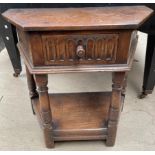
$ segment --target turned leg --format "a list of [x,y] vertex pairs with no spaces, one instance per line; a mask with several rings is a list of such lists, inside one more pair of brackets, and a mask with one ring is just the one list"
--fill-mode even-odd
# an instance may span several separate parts
[[113,76],[112,81],[113,82],[112,89],[111,101],[109,113],[108,129],[108,133],[106,141],[106,145],[109,146],[113,146],[115,142],[116,134],[117,130],[117,126],[119,118],[119,116],[121,108],[121,97],[123,84],[125,77],[125,72],[116,72],[111,76]]
[[54,147],[54,143],[52,131],[52,117],[51,113],[49,97],[48,92],[48,86],[47,88],[48,79],[47,75],[35,75],[35,78],[38,89],[39,96],[40,110],[41,117],[42,121],[43,127],[44,136],[46,145],[48,148],[52,148]]
[[30,100],[31,98],[31,103],[33,114],[35,114],[33,106],[32,101],[34,98],[38,97],[38,94],[36,90],[36,86],[35,81],[33,76],[29,71],[26,65],[26,69],[27,81],[29,90]]
[[148,35],[147,46],[146,52],[145,63],[144,77],[143,82],[143,90],[140,96],[140,98],[144,98],[147,95],[152,93],[155,83],[155,35],[148,34],[150,35]]

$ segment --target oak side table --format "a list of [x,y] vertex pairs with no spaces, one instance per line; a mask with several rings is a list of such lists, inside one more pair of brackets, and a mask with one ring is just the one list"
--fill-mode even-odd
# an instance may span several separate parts
[[[26,66],[28,86],[33,109],[38,118],[44,134],[46,146],[50,148],[54,147],[54,141],[83,140],[106,140],[106,146],[114,146],[120,112],[124,101],[126,82],[126,74],[131,68],[132,63],[137,41],[136,29],[152,14],[152,10],[144,6],[133,6],[131,7],[78,8],[32,9],[11,9],[3,13],[3,17],[16,26],[19,39],[18,47]],[[91,72],[99,72],[101,71],[112,72],[112,92],[73,93],[59,94],[49,94],[47,85],[48,81],[48,74],[64,73]]]

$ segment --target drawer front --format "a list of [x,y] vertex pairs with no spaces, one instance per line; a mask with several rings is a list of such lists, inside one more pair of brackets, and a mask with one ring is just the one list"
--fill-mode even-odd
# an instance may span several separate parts
[[99,34],[95,35],[91,34],[81,35],[74,34],[76,35],[42,35],[43,51],[44,55],[45,65],[63,65],[84,64],[114,64],[116,60],[116,54],[118,49],[119,39],[119,34],[115,33],[116,34]]

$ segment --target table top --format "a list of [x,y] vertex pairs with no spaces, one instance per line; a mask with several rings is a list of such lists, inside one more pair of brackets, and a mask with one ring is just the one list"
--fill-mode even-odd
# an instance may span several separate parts
[[145,6],[123,6],[119,7],[98,7],[76,8],[64,8],[36,9],[38,8],[32,9],[10,9],[2,14],[3,17],[16,26],[20,28],[24,31],[36,31],[63,30],[93,30],[116,29],[135,29],[139,27],[153,12],[154,11]]

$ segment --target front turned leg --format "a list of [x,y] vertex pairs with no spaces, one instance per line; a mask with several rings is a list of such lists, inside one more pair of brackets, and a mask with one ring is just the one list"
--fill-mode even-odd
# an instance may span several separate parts
[[48,79],[47,75],[35,75],[35,78],[38,89],[39,97],[40,109],[41,119],[43,126],[44,137],[45,139],[46,147],[51,148],[55,147],[54,146],[54,142],[52,128],[52,117],[51,113],[49,97],[48,92],[48,86],[47,88]]
[[125,76],[125,72],[115,72],[114,74],[113,72],[112,83],[113,81],[112,90],[111,101],[109,113],[108,128],[108,133],[106,141],[106,145],[109,146],[113,146],[115,143],[117,129],[118,119],[119,121],[119,116],[121,108],[121,104],[122,92],[123,84]]
[[27,81],[29,90],[30,100],[31,98],[31,103],[33,114],[35,114],[34,108],[33,107],[32,100],[37,97],[38,97],[38,92],[36,90],[36,86],[35,82],[34,77],[29,71],[26,65],[26,69]]

